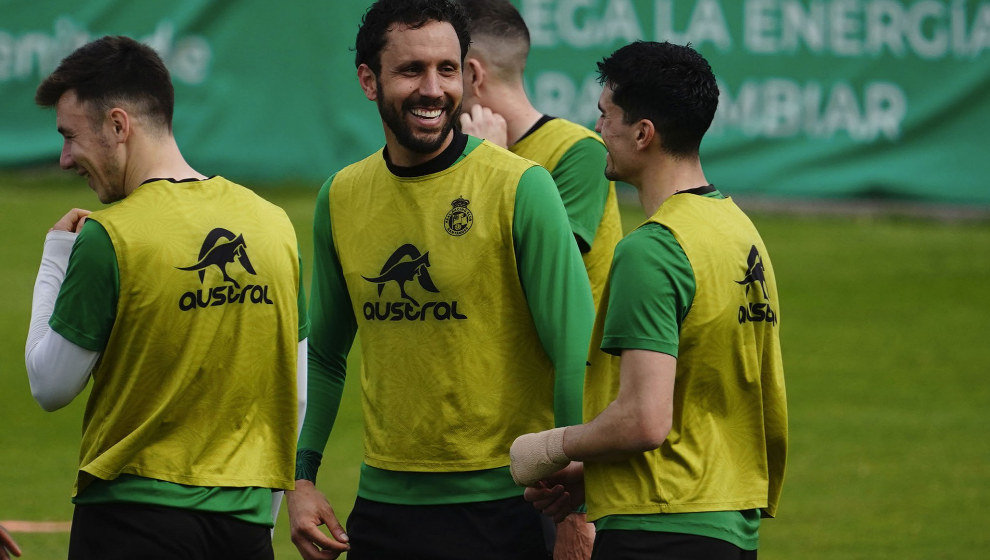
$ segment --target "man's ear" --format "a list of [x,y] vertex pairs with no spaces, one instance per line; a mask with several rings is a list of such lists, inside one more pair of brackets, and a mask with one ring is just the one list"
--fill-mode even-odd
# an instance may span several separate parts
[[637,149],[643,150],[647,148],[653,143],[654,139],[659,139],[653,122],[648,119],[642,119],[635,124],[635,140]]
[[359,83],[367,99],[374,101],[378,99],[378,85],[376,76],[370,67],[366,64],[362,64],[358,67],[357,71]]
[[487,77],[487,72],[482,62],[477,58],[468,56],[465,60],[464,67],[464,77],[465,87],[469,89],[472,95],[476,98],[480,98],[480,91]]
[[126,142],[132,130],[132,124],[130,120],[129,115],[125,110],[119,107],[114,107],[107,113],[107,123],[111,134],[118,143]]

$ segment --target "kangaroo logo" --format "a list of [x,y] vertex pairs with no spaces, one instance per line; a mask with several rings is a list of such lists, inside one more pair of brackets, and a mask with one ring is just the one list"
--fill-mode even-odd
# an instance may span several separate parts
[[752,247],[748,257],[748,269],[745,276],[742,280],[735,282],[741,285],[746,285],[746,292],[747,296],[753,282],[759,282],[763,295],[764,299],[769,300],[769,295],[766,286],[765,271],[762,259],[755,245]]
[[229,230],[222,228],[215,228],[206,236],[199,253],[199,262],[187,267],[175,267],[180,270],[198,271],[200,282],[204,281],[206,268],[217,265],[225,281],[232,283],[236,288],[240,288],[239,283],[229,276],[225,266],[233,263],[236,259],[248,273],[255,275],[256,273],[250,261],[246,251],[246,244],[242,234],[236,236]]
[[429,257],[429,251],[422,254],[413,244],[405,244],[400,247],[387,259],[378,276],[371,278],[362,276],[365,280],[377,284],[378,296],[382,295],[385,285],[390,281],[395,281],[398,285],[401,296],[409,301],[414,305],[420,305],[417,301],[405,292],[405,284],[416,278],[423,289],[429,292],[439,293],[439,289],[434,284],[428,270],[430,266]]

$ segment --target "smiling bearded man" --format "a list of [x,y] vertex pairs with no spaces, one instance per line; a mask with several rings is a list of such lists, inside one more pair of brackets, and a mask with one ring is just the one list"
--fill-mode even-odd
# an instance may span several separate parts
[[[453,130],[462,98],[462,64],[469,41],[467,20],[459,4],[446,0],[381,0],[368,10],[357,37],[357,76],[367,98],[379,104],[386,147],[331,176],[318,195],[314,223],[314,271],[312,287],[309,406],[298,445],[297,490],[287,496],[294,542],[305,559],[333,558],[347,549],[350,560],[402,558],[548,558],[548,551],[538,513],[524,501],[508,470],[510,441],[524,432],[580,423],[584,366],[593,318],[592,292],[555,183],[546,170],[495,145]],[[348,353],[356,333],[360,333],[365,451],[356,501],[345,532],[326,499],[315,486],[316,475],[341,397]],[[326,524],[331,536],[318,529]]]

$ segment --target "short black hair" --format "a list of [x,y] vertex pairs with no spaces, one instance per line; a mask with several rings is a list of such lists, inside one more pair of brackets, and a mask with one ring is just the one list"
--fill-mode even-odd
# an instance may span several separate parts
[[366,11],[357,35],[355,46],[356,53],[355,67],[366,63],[376,76],[380,74],[381,66],[381,52],[386,44],[388,31],[396,24],[403,24],[415,29],[419,28],[432,21],[445,22],[452,25],[457,35],[461,47],[460,60],[463,62],[470,43],[469,20],[462,6],[454,0],[378,0]]
[[623,110],[625,123],[630,124],[644,118],[652,121],[661,138],[661,149],[671,154],[681,156],[697,155],[704,135],[710,126],[717,108],[719,89],[709,63],[689,45],[683,46],[668,43],[637,41],[621,48],[598,63],[599,82],[612,89],[614,103]]
[[105,36],[81,47],[63,59],[55,71],[38,86],[35,97],[36,103],[43,107],[54,107],[62,96],[70,89],[75,92],[80,102],[91,102],[94,110],[92,116],[95,120],[110,109],[124,102],[135,104],[149,116],[171,132],[174,107],[174,90],[169,73],[164,63],[154,49],[126,36]]
[[518,10],[507,0],[460,0],[466,11],[471,23],[470,28],[472,35],[484,34],[500,39],[516,41],[523,41],[528,48],[531,42],[527,25]]

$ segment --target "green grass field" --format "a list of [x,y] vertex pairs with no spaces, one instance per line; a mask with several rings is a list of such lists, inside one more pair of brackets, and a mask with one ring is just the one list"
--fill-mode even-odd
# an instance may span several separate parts
[[[781,293],[781,329],[790,411],[791,452],[779,518],[763,523],[760,556],[764,559],[897,559],[976,558],[990,543],[990,436],[987,424],[990,407],[990,345],[985,341],[990,325],[990,222],[944,224],[920,220],[871,218],[803,217],[754,213],[771,253]],[[0,348],[0,520],[67,521],[71,516],[70,492],[77,451],[84,397],[57,413],[44,413],[31,398],[22,360],[33,286],[46,230],[69,208],[98,206],[95,195],[75,176],[45,171],[33,173],[0,173]],[[329,443],[319,482],[343,519],[353,503],[361,452],[360,415],[355,375],[347,385],[337,427]],[[314,186],[262,189],[263,194],[286,209],[296,225],[306,262],[310,256]],[[14,533],[29,559],[64,558],[68,539],[66,533]],[[288,538],[284,507],[275,535],[276,558],[299,558]],[[627,231],[641,219],[638,207],[624,210]]]

